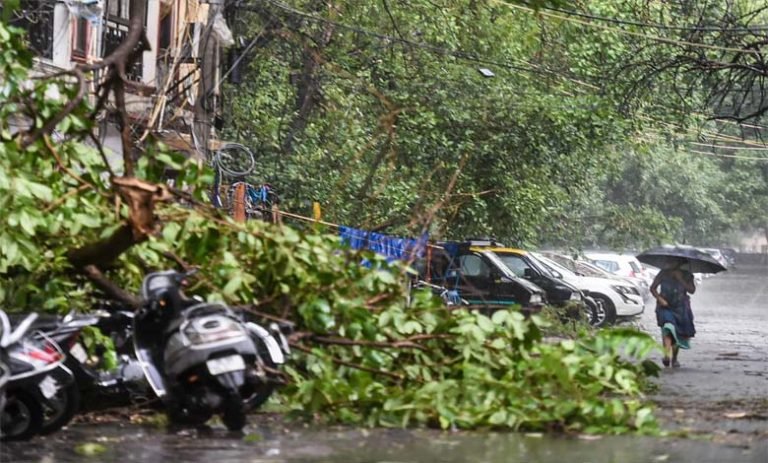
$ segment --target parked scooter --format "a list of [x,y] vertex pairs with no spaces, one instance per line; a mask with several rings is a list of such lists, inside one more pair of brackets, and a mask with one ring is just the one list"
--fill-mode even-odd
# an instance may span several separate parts
[[[13,333],[11,333],[11,327],[7,316],[4,311],[0,310],[0,418],[2,418],[2,413],[5,406],[5,392],[7,384],[11,374],[8,365],[8,359],[7,348],[12,342]],[[0,429],[0,437],[3,435]]]
[[88,327],[99,327],[106,335],[125,336],[131,329],[133,312],[113,312],[97,311],[92,314],[78,314],[71,312],[63,317],[56,317],[39,320],[34,327],[41,330],[61,347],[66,357],[64,365],[72,371],[75,381],[65,388],[61,388],[57,394],[48,401],[49,406],[45,410],[45,417],[41,434],[48,434],[59,429],[71,420],[80,408],[80,397],[84,395],[90,398],[91,404],[128,404],[135,395],[147,395],[148,389],[141,368],[137,360],[125,355],[119,357],[117,367],[109,371],[104,371],[103,366],[92,361],[81,337],[82,331]]
[[[4,341],[7,345],[7,359],[11,374],[6,387],[6,403],[0,419],[0,428],[3,440],[26,440],[42,432],[47,411],[54,409],[61,391],[70,388],[74,381],[73,373],[63,364],[65,355],[56,343],[40,331],[30,332],[37,315],[32,313],[20,323],[10,337]],[[58,421],[59,427],[66,425],[67,421]],[[50,427],[49,432],[56,430]]]
[[182,288],[191,272],[164,271],[148,274],[142,284],[143,307],[136,314],[133,327],[135,353],[154,392],[163,402],[170,420],[177,424],[197,426],[202,425],[215,414],[219,414],[228,430],[239,431],[246,425],[246,411],[265,402],[274,388],[274,369],[285,362],[285,351],[270,331],[254,323],[247,323],[225,304],[203,302],[185,297]]

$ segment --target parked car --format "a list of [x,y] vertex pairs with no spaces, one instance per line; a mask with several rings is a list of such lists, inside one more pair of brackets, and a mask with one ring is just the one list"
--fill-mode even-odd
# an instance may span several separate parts
[[649,285],[652,283],[653,279],[648,272],[644,270],[643,266],[634,255],[614,253],[604,253],[588,252],[583,255],[588,261],[601,268],[611,273],[624,277],[643,279]]
[[470,249],[483,254],[496,263],[519,278],[531,282],[545,291],[547,302],[553,305],[563,307],[575,307],[579,310],[589,314],[589,321],[594,324],[598,321],[599,304],[589,296],[585,296],[579,288],[559,278],[544,265],[530,252],[519,249],[503,247],[497,243],[489,242],[474,242]]
[[724,257],[725,257],[729,267],[735,267],[736,263],[736,255],[737,253],[735,249],[729,248],[721,248],[720,250]]
[[432,252],[429,259],[417,265],[420,279],[435,287],[435,291],[449,299],[472,305],[491,307],[506,306],[519,306],[526,313],[539,312],[546,302],[546,294],[543,289],[529,281],[519,277],[502,264],[498,256],[481,246],[483,242],[468,241],[464,242],[437,242],[439,247]]
[[606,278],[617,280],[635,287],[640,295],[646,300],[650,295],[648,282],[644,278],[630,277],[623,277],[607,271],[585,260],[577,260],[562,254],[551,251],[543,251],[542,254],[580,276]]
[[642,314],[645,308],[644,299],[637,287],[620,279],[594,276],[588,276],[580,275],[541,254],[531,253],[536,259],[549,269],[551,273],[578,288],[597,302],[598,306],[598,313],[594,325],[599,326],[613,325],[619,318],[630,318]]

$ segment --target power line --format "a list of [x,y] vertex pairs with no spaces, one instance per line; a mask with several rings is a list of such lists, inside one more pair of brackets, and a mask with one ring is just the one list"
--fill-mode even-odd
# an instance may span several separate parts
[[762,147],[764,148],[756,147],[745,147],[737,146],[721,145],[717,145],[710,143],[690,142],[691,145],[694,145],[706,147],[710,147],[714,149],[730,149],[734,150],[755,151],[768,151],[768,147]]
[[587,19],[606,22],[616,24],[658,29],[697,32],[745,32],[768,31],[768,25],[763,24],[751,26],[728,28],[724,28],[716,26],[678,26],[659,23],[650,23],[596,15],[591,13],[586,13],[546,6],[542,8],[572,16],[581,17]]
[[768,161],[768,157],[757,157],[734,155],[724,154],[720,154],[709,152],[693,150],[685,151],[685,152],[689,153],[705,155],[713,157],[724,158],[729,158],[745,160],[762,161]]
[[442,47],[429,43],[419,42],[381,33],[323,18],[304,11],[299,10],[276,0],[266,0],[272,5],[288,13],[316,22],[328,24],[387,42],[427,50],[437,54],[449,56],[466,61],[528,73],[552,75],[592,89],[599,89],[599,87],[563,74],[553,70],[522,60],[527,67],[482,57],[474,53]]
[[490,0],[491,2],[513,9],[517,9],[551,18],[558,19],[579,24],[586,26],[614,32],[627,35],[668,44],[720,51],[759,55],[760,50],[747,50],[739,48],[726,47],[722,46],[691,42],[646,34],[600,24],[585,20],[569,16],[565,16],[540,10],[534,10],[528,7],[509,3],[503,0]]

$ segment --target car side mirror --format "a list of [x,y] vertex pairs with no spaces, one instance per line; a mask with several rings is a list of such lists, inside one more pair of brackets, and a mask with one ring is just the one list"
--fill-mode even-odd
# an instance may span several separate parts
[[523,273],[523,277],[527,279],[530,279],[534,277],[535,275],[532,269],[530,268],[525,268]]
[[563,275],[559,272],[555,270],[551,270],[553,275],[558,279],[563,279]]

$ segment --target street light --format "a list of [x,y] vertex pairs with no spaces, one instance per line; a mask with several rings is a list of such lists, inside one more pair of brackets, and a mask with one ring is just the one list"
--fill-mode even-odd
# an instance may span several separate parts
[[490,69],[486,68],[478,68],[478,71],[485,77],[490,78],[495,76],[495,75]]

